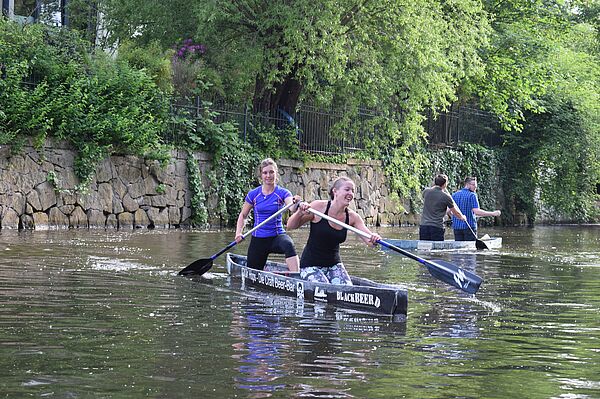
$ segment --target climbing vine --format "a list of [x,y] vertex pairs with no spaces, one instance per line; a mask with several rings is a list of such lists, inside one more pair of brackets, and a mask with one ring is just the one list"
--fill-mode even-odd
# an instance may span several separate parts
[[208,223],[208,211],[206,205],[206,197],[203,186],[199,167],[197,162],[193,155],[192,151],[188,150],[187,153],[187,159],[186,163],[188,174],[188,182],[191,193],[191,209],[192,213],[191,217],[192,225],[198,227],[206,227]]

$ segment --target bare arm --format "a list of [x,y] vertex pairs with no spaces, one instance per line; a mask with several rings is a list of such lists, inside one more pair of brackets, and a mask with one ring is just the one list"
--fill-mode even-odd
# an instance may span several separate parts
[[236,226],[235,240],[239,243],[243,238],[242,237],[242,233],[247,220],[247,218],[251,209],[252,209],[252,205],[247,202],[244,202],[244,204],[238,218]]
[[288,205],[293,202],[296,204],[296,205],[290,208],[289,209],[290,213],[294,213],[298,208],[301,200],[302,198],[298,195],[294,196],[290,196],[285,199],[285,204]]
[[479,208],[473,208],[473,213],[478,216],[482,217],[493,216],[499,216],[501,215],[501,211],[500,210],[490,211],[486,211]]
[[454,207],[450,208],[449,207],[449,212],[451,213],[457,218],[461,220],[466,221],[467,219],[465,215],[461,212],[459,208],[455,205]]
[[290,230],[296,229],[309,222],[312,221],[315,216],[307,210],[314,205],[316,210],[318,207],[317,201],[314,201],[310,204],[304,202],[300,203],[295,213],[291,215],[287,222],[287,229]]
[[363,219],[356,212],[349,210],[350,216],[349,224],[354,227],[370,235],[372,237],[368,238],[361,236],[360,237],[366,244],[371,246],[375,246],[377,241],[381,240],[381,236],[379,234],[371,232],[366,226]]

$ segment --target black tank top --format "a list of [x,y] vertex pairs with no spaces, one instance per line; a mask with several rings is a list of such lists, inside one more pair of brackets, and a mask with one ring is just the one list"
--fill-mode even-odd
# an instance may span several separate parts
[[[329,267],[333,266],[340,262],[339,249],[339,245],[347,239],[347,230],[344,228],[340,230],[334,229],[326,219],[322,218],[319,222],[310,224],[310,231],[308,240],[301,257],[300,266],[302,268],[314,266]],[[349,224],[349,213],[347,208],[345,211],[346,214],[345,223]],[[326,209],[324,213],[327,214],[332,201],[328,201]]]

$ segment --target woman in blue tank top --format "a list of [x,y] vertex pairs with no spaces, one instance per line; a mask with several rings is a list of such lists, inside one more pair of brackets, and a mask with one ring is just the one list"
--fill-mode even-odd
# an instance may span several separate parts
[[[258,170],[262,185],[248,192],[237,221],[235,239],[239,243],[242,239],[242,233],[250,211],[254,210],[254,227],[294,200],[290,191],[277,185],[278,171],[277,165],[270,157],[260,163]],[[289,271],[298,271],[299,260],[292,239],[284,232],[281,214],[253,233],[247,255],[247,265],[252,268],[263,270],[269,254],[274,253],[284,254]],[[298,208],[297,204],[290,209]],[[300,197],[294,197],[299,201]]]
[[300,261],[300,269],[301,277],[308,280],[327,283],[352,285],[351,280],[341,260],[339,253],[339,245],[346,240],[347,230],[334,223],[319,217],[310,212],[308,208],[314,209],[371,235],[370,239],[359,237],[368,244],[374,246],[381,237],[367,228],[362,218],[354,211],[347,207],[354,199],[355,184],[349,177],[340,177],[334,182],[330,191],[330,201],[316,200],[309,204],[304,203],[300,204],[299,208],[289,219],[287,225],[288,229],[296,229],[310,221],[310,228],[309,237]]

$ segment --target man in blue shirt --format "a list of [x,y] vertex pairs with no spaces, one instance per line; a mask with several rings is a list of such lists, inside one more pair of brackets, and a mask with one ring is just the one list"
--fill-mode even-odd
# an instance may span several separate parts
[[[501,210],[487,211],[480,209],[476,192],[477,188],[477,181],[476,177],[466,177],[464,181],[464,187],[452,195],[454,201],[463,214],[467,217],[466,221],[461,220],[453,216],[452,219],[452,224],[454,235],[456,241],[475,241],[477,238],[477,225],[476,216],[482,217],[491,216],[500,216]],[[469,229],[469,225],[473,231],[473,234]]]

